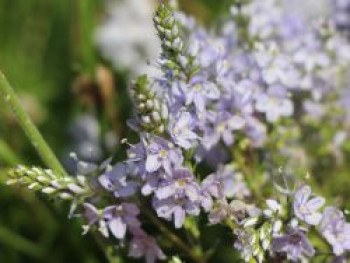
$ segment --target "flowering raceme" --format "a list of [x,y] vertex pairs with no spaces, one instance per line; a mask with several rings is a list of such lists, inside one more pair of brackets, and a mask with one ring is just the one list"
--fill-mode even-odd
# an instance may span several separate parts
[[[207,228],[220,229],[226,232],[218,244],[230,243],[230,250],[235,251],[247,262],[260,262],[309,261],[320,255],[332,260],[345,259],[350,248],[350,226],[344,213],[336,207],[323,208],[326,200],[311,190],[319,191],[317,180],[300,178],[296,170],[310,170],[319,156],[306,155],[314,138],[304,142],[299,133],[317,127],[317,136],[328,135],[324,142],[327,146],[322,153],[343,155],[339,142],[349,140],[349,111],[344,110],[343,95],[346,88],[340,78],[346,76],[350,61],[350,45],[342,33],[336,30],[334,18],[330,16],[311,22],[295,15],[289,16],[277,0],[235,1],[221,30],[207,30],[178,10],[174,10],[165,3],[160,3],[153,19],[162,47],[157,65],[162,74],[157,77],[142,75],[131,84],[130,96],[134,106],[132,119],[127,124],[137,134],[138,140],[134,145],[127,143],[126,158],[112,165],[110,159],[99,165],[77,161],[78,169],[76,176],[58,175],[49,170],[21,166],[10,171],[9,184],[19,184],[55,197],[73,201],[71,214],[85,218],[84,233],[98,231],[115,242],[117,249],[129,248],[128,256],[136,258],[143,257],[149,263],[165,259],[165,254],[177,253],[188,262],[217,262],[214,251],[220,247],[211,242],[209,249],[203,245],[202,236]],[[296,158],[295,149],[312,159],[303,166]],[[293,174],[292,183],[287,179],[288,172]],[[332,126],[324,133],[327,120]],[[280,166],[284,167],[282,174],[277,172]],[[177,248],[166,245],[165,239]],[[187,236],[189,241],[181,241]]]

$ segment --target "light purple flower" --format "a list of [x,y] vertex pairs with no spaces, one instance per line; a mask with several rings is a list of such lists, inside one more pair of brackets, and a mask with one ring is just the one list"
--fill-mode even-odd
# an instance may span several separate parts
[[158,173],[156,172],[154,173],[149,173],[145,178],[144,184],[143,185],[141,189],[141,193],[145,196],[147,196],[151,195],[154,191],[158,189],[158,186],[160,181],[160,177]]
[[129,203],[123,203],[119,205],[110,206],[105,208],[103,216],[107,223],[109,229],[114,236],[118,239],[123,239],[126,233],[127,227],[136,228],[140,226],[140,223],[136,216],[139,214],[139,208],[135,204]]
[[282,213],[282,208],[281,204],[276,201],[277,200],[272,199],[268,199],[267,201],[266,199],[266,204],[268,208],[267,209],[263,211],[265,216],[269,217],[280,216]]
[[160,137],[154,136],[151,140],[149,144],[146,148],[147,155],[146,164],[146,171],[150,173],[158,171],[162,167],[169,176],[173,168],[176,168],[180,166],[183,160],[183,157],[180,150],[176,148],[171,142],[167,141]]
[[296,192],[294,196],[294,201],[293,206],[295,215],[300,219],[311,225],[316,225],[320,222],[322,215],[317,211],[324,205],[325,201],[324,198],[316,196],[317,197],[312,197],[312,194],[311,187],[306,185],[301,187],[296,191]]
[[225,219],[233,220],[238,224],[240,224],[251,218],[255,218],[262,213],[259,209],[252,205],[247,204],[240,200],[232,200],[229,204],[226,199],[218,199],[214,204],[209,214],[208,219],[211,224],[215,224],[219,223]]
[[140,184],[136,182],[128,179],[127,174],[127,165],[124,163],[117,163],[111,170],[107,171],[99,177],[99,183],[107,190],[113,192],[114,196],[120,198],[124,198],[129,197],[135,194],[136,190],[139,185]]
[[185,96],[185,101],[187,106],[192,104],[194,105],[197,112],[198,113],[204,112],[208,101],[215,100],[217,100],[220,96],[220,92],[216,85],[213,83],[208,81],[203,78],[203,76],[197,76],[193,78],[192,79],[188,85],[184,86],[183,87],[183,92]]
[[194,215],[198,215],[200,211],[201,198],[199,186],[195,180],[193,175],[186,169],[180,169],[174,170],[172,178],[163,180],[159,185],[157,190],[155,192],[155,197],[153,201],[153,205],[159,217],[166,218],[164,219],[171,220],[173,217],[174,223],[176,228],[180,228],[183,224],[185,219],[186,214]]
[[335,10],[334,17],[335,23],[338,29],[343,31],[347,33],[349,36],[350,22],[350,14],[349,16],[350,10],[350,1],[348,0],[335,0],[334,3]]
[[103,236],[108,237],[108,231],[107,224],[103,217],[103,212],[99,210],[93,205],[89,203],[84,203],[83,206],[84,210],[83,215],[86,220],[87,220],[88,224],[83,226],[84,232],[83,230],[83,235],[84,235],[90,230],[91,226],[95,225],[96,224],[98,225],[98,229],[101,233]]
[[319,225],[319,229],[327,241],[332,245],[334,254],[338,256],[343,254],[346,250],[350,250],[350,224],[346,222],[343,212],[333,207],[327,207],[324,212],[322,219]]
[[332,259],[331,263],[346,263],[347,261],[346,257],[343,255],[339,256],[337,256]]
[[195,126],[195,121],[193,117],[189,112],[180,112],[172,119],[170,119],[169,132],[174,142],[185,149],[189,149],[194,146],[194,145],[198,138],[198,135],[193,131]]
[[202,182],[201,189],[202,187],[202,192],[205,192],[217,199],[228,198],[232,198],[234,197],[238,199],[242,199],[250,194],[250,192],[243,180],[242,175],[235,171],[233,165],[221,165],[215,173],[211,174],[205,178]]
[[286,253],[289,259],[293,261],[297,261],[304,257],[311,257],[315,254],[315,250],[305,235],[305,233],[299,229],[289,229],[287,233],[283,236],[275,237],[272,244],[272,250],[276,252],[282,252]]
[[267,138],[267,129],[265,125],[256,118],[254,117],[250,117],[246,119],[246,125],[244,131],[247,136],[250,140],[251,144],[255,147],[261,147],[266,142]]
[[130,145],[130,147],[127,151],[128,161],[127,159],[128,168],[130,169],[131,173],[135,175],[139,175],[142,179],[144,177],[146,173],[146,169],[145,165],[146,161],[146,152],[145,147],[143,142],[139,142],[139,143],[134,145]]
[[[231,208],[229,204],[226,199],[221,199],[223,200],[217,200],[214,205],[211,203],[209,209],[208,208],[205,210],[209,211],[208,220],[210,224],[218,224],[229,217],[230,212]],[[211,202],[214,202],[212,201],[214,200],[210,199]]]
[[166,257],[163,252],[159,247],[156,242],[156,240],[152,237],[148,235],[143,231],[142,230],[135,231],[133,231],[133,238],[130,243],[129,251],[128,255],[129,257],[138,258],[144,257],[146,261],[146,263],[154,263],[159,259],[163,261]]
[[240,118],[238,116],[234,116],[228,112],[221,112],[217,115],[213,116],[213,127],[209,127],[204,131],[204,135],[202,144],[206,149],[210,149],[220,141],[220,139],[228,146],[232,145],[234,141],[234,137],[233,132],[237,130],[242,129],[244,125],[244,121]]
[[164,199],[160,199],[154,198],[153,202],[153,206],[156,211],[158,216],[165,219],[170,221],[173,220],[174,222],[175,228],[181,228],[185,220],[186,214],[198,216],[200,212],[200,200],[193,201],[186,197],[175,196]]
[[282,117],[288,117],[292,115],[294,110],[294,106],[292,102],[288,96],[287,92],[284,87],[280,86],[273,86],[268,89],[266,93],[262,93],[256,100],[256,110],[266,114],[266,119],[270,122],[275,122]]
[[157,199],[163,199],[168,198],[173,196],[180,197],[185,197],[192,201],[197,201],[200,197],[199,186],[194,177],[192,173],[188,169],[180,168],[173,171],[171,179],[165,179],[159,183],[158,188],[155,192]]

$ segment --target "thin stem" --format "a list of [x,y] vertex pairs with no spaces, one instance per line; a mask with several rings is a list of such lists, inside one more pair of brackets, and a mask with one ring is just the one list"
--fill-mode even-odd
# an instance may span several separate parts
[[189,257],[193,259],[194,262],[201,263],[206,263],[206,261],[204,257],[196,252],[196,250],[190,248],[190,246],[182,241],[179,237],[170,231],[157,217],[153,215],[153,213],[146,208],[142,207],[142,211],[146,217],[147,216],[154,225],[158,227],[161,232],[176,246],[181,250],[186,253]]
[[20,102],[13,89],[1,71],[0,72],[0,96],[3,100],[5,104],[9,105],[14,114],[16,119],[25,133],[40,156],[47,166],[54,171],[59,175],[63,175],[67,173],[66,172],[38,130],[22,107]]
[[0,139],[0,155],[2,159],[2,161],[8,165],[12,166],[17,164],[20,163],[21,163],[21,159],[17,155],[9,146],[4,140]]

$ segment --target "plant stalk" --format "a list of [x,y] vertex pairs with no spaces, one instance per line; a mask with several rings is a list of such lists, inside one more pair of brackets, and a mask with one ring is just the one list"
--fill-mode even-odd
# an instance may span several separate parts
[[183,242],[180,238],[169,230],[157,217],[153,215],[153,213],[146,208],[142,206],[142,211],[150,220],[155,226],[157,226],[160,231],[177,247],[188,255],[194,262],[199,263],[206,263],[206,259],[201,255],[198,253],[187,244]]
[[42,159],[48,167],[58,174],[62,176],[66,174],[65,170],[60,163],[36,127],[33,123],[29,116],[24,110],[22,106],[20,101],[16,95],[14,90],[11,86],[2,72],[0,70],[0,96],[4,103],[4,104],[9,106],[13,112],[17,121]]

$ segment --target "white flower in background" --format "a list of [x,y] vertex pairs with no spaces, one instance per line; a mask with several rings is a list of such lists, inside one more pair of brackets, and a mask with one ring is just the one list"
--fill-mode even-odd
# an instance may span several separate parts
[[304,18],[309,19],[315,18],[317,17],[330,15],[332,10],[332,0],[284,0],[284,9],[289,13],[293,13],[298,15],[302,14]]
[[106,2],[106,10],[107,14],[105,20],[98,29],[96,35],[96,42],[101,51],[103,56],[111,61],[115,68],[120,69],[126,69],[130,71],[132,75],[144,74],[146,73],[155,74],[157,68],[147,65],[147,61],[155,61],[160,51],[160,44],[153,26],[152,16],[155,10],[155,1],[151,0],[110,0]]

